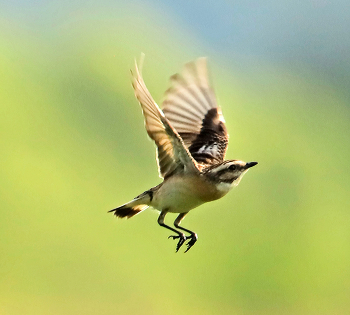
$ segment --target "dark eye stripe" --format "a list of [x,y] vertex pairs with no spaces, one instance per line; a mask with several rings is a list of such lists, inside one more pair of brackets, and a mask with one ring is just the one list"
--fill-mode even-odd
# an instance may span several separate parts
[[229,172],[231,171],[227,168],[222,170],[221,170],[217,172],[218,177],[219,176],[224,174],[228,172]]

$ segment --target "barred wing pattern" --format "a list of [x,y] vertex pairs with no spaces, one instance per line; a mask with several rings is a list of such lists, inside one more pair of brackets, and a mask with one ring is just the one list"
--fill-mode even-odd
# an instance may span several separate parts
[[176,131],[171,125],[151,96],[145,84],[141,74],[135,61],[135,75],[133,72],[133,80],[132,82],[136,97],[139,101],[143,111],[145,121],[145,125],[148,135],[156,142],[158,155],[157,157],[160,176],[164,178],[176,172],[186,170],[186,172],[198,172],[197,164],[190,154],[183,141]]
[[225,126],[225,122],[220,108],[217,104],[214,92],[209,82],[206,58],[199,58],[196,61],[186,64],[180,74],[176,74],[171,77],[171,86],[166,93],[163,103],[163,111],[165,115],[182,139],[194,159],[199,163],[209,165],[217,164],[223,161],[226,153],[228,142],[228,134]]

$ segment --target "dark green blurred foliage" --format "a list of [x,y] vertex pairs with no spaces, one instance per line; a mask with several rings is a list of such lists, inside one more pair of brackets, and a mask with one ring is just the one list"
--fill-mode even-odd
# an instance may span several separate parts
[[[350,110],[345,91],[326,83],[307,69],[292,72],[288,65],[274,64],[248,56],[239,66],[234,56],[224,58],[205,46],[186,30],[173,28],[166,15],[160,23],[152,20],[151,9],[146,7],[125,8],[125,18],[115,19],[108,12],[74,11],[66,23],[51,26],[38,34],[38,24],[30,28],[9,19],[2,19],[0,35],[0,98],[1,158],[0,179],[1,209],[0,232],[0,314],[7,314],[245,314],[346,314],[350,307],[350,217],[349,210]],[[144,78],[156,100],[160,101],[169,76],[179,70],[183,63],[205,54],[210,54],[209,62],[216,91],[226,119],[231,141],[227,157],[260,162],[244,178],[239,186],[223,199],[192,211],[183,224],[199,233],[199,241],[188,254],[175,253],[175,243],[167,238],[168,232],[156,225],[157,211],[148,210],[130,220],[117,220],[106,212],[160,182],[157,174],[154,145],[147,138],[140,109],[133,95],[129,70],[141,51],[145,52]],[[166,33],[159,25],[169,23]],[[176,219],[169,214],[166,220]]]

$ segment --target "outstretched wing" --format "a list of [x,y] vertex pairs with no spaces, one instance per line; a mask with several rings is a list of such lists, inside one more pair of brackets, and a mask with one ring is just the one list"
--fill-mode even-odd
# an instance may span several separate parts
[[176,172],[184,171],[189,172],[198,172],[197,164],[190,154],[183,141],[174,128],[173,128],[164,114],[155,102],[149,92],[145,84],[141,74],[135,61],[135,67],[136,69],[132,82],[135,93],[135,95],[139,101],[143,111],[145,121],[145,125],[148,135],[156,142],[158,155],[157,157],[160,176],[164,178]]
[[199,163],[208,164],[216,164],[222,162],[224,159],[228,143],[228,134],[225,126],[225,122],[220,108],[217,104],[214,92],[209,82],[206,58],[200,58],[195,61],[186,64],[180,74],[176,74],[171,77],[171,86],[166,93],[162,108],[165,115],[181,137],[193,158]]

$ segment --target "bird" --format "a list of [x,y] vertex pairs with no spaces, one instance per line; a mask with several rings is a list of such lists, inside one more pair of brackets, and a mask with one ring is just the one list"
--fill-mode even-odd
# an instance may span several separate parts
[[[238,160],[224,160],[228,144],[228,134],[221,108],[218,104],[209,76],[206,57],[201,57],[184,65],[182,71],[170,77],[170,87],[165,93],[161,109],[153,99],[145,84],[142,75],[142,60],[140,64],[140,70],[135,60],[135,71],[131,71],[132,77],[132,85],[137,99],[141,106],[144,117],[145,127],[149,137],[156,143],[159,175],[164,181],[139,195],[129,202],[109,211],[119,218],[130,218],[150,207],[160,211],[157,224],[175,233],[167,238],[177,240],[176,253],[187,241],[185,253],[197,242],[198,238],[196,233],[180,225],[185,216],[193,209],[205,203],[220,199],[239,183],[246,172],[258,163]],[[169,212],[178,214],[172,226],[165,224],[165,217]]]

